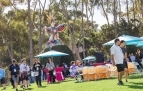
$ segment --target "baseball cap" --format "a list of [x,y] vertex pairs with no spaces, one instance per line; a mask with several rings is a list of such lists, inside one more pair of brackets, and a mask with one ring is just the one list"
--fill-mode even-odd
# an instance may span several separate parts
[[13,58],[12,62],[16,62],[15,58],[14,60]]

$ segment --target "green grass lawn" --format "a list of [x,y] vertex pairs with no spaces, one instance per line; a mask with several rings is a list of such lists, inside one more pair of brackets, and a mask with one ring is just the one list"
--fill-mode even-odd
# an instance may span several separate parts
[[[75,83],[74,79],[72,79],[68,78],[66,81],[58,83],[52,84],[48,84],[45,82],[41,83],[43,84],[43,87],[42,88],[38,88],[35,83],[30,86],[28,90],[25,91],[143,91],[143,76],[130,76],[129,80],[128,81],[130,82],[125,82],[125,79],[123,79],[125,85],[123,86],[118,86],[117,83],[117,78],[107,79],[100,80],[96,81],[92,81],[79,83]],[[8,87],[7,87],[6,91],[15,91],[14,89],[10,89],[13,87],[10,86]],[[18,90],[22,91],[21,89]]]

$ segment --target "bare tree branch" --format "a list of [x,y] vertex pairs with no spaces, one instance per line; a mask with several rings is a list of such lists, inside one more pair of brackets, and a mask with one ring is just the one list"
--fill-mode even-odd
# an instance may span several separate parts
[[9,0],[10,3],[12,7],[16,10],[20,12],[23,12],[21,11],[15,7],[15,5],[10,1],[12,0]]

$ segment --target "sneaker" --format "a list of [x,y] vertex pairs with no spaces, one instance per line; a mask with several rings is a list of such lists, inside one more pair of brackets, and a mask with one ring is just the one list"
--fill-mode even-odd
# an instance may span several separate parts
[[124,85],[122,81],[120,81],[122,85]]
[[5,90],[7,88],[5,87],[1,90]]
[[121,82],[123,81],[120,81],[116,84],[121,85],[125,85]]
[[15,90],[18,91],[18,89]]
[[25,86],[25,89],[28,89],[28,86]]
[[25,90],[25,86],[23,86],[23,90]]
[[128,82],[128,80],[125,81]]

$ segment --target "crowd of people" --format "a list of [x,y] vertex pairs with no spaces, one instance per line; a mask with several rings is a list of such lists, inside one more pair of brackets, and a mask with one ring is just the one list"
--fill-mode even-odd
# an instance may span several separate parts
[[[23,58],[21,61],[21,63],[19,63],[14,59],[12,60],[12,64],[9,65],[8,70],[9,70],[8,75],[10,81],[12,86],[14,87],[12,88],[17,90],[15,91],[18,91],[18,85],[20,85],[20,88],[23,88],[23,90],[28,89],[28,86],[29,88],[31,82],[36,82],[36,83],[38,87],[42,87],[42,80],[47,80],[47,71],[48,69],[49,77],[49,83],[55,83],[55,78],[56,80],[55,73],[55,66],[51,59],[52,58],[48,58],[48,61],[46,65],[45,66],[41,64],[37,58],[36,58],[33,60],[34,62],[32,67],[30,67],[27,63],[26,58]],[[76,70],[83,67],[83,65],[81,63],[77,65],[75,62],[76,61],[72,61],[70,67],[68,67],[66,63],[63,63],[62,65],[63,69],[62,73],[64,77],[69,77],[67,76],[73,77],[75,75],[82,73],[82,70],[78,70],[78,71]],[[6,88],[5,83],[5,79],[6,73],[4,69],[3,69],[1,65],[0,68],[0,80],[3,87],[3,90],[7,89]],[[86,61],[85,64],[85,66],[89,66],[90,65],[90,61]],[[82,75],[81,80],[83,80],[83,76]]]
[[[31,81],[35,82],[33,81],[35,80],[38,87],[42,87],[42,80],[46,80],[47,78],[46,73],[46,69],[48,69],[51,84],[52,83],[56,82],[55,81],[55,77],[54,70],[55,66],[50,57],[48,60],[48,64],[47,62],[46,67],[39,62],[37,58],[34,59],[34,62],[32,67],[30,67],[27,63],[26,58],[24,58],[20,61],[22,62],[18,64],[16,60],[14,59],[12,60],[12,64],[9,65],[8,70],[9,70],[8,75],[10,81],[12,86],[14,87],[12,88],[17,90],[15,91],[18,91],[18,86],[19,84],[22,89],[23,87],[23,90],[28,89],[28,88],[30,85]],[[3,90],[7,89],[6,88],[5,84],[6,82],[5,83],[6,78],[5,80],[6,73],[2,66],[0,66],[0,81],[3,87]]]

